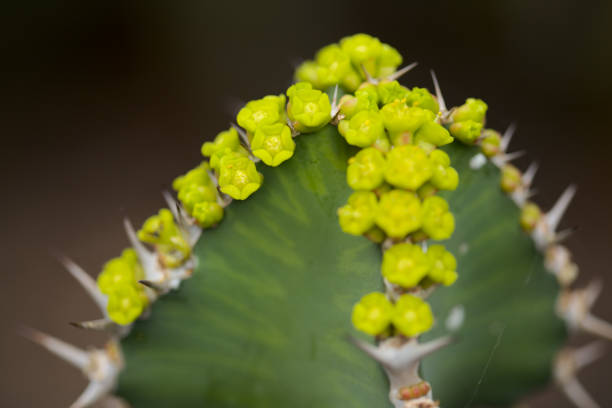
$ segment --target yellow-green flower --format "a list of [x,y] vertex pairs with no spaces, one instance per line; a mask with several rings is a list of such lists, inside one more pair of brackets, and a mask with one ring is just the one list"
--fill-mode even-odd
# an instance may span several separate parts
[[455,225],[454,217],[449,210],[448,203],[443,198],[436,196],[426,197],[423,202],[422,207],[422,229],[429,237],[435,240],[442,240],[450,238],[450,237],[454,231]]
[[387,155],[387,166],[385,172],[385,180],[394,186],[415,191],[427,181],[431,178],[433,169],[432,165],[426,153],[420,147],[412,145],[404,145],[393,148]]
[[400,101],[402,103],[406,103],[410,93],[410,90],[403,86],[396,80],[391,81],[383,80],[377,86],[378,100],[380,104],[385,105],[392,102],[396,101]]
[[217,202],[213,201],[204,201],[196,204],[193,208],[192,214],[195,219],[200,227],[204,228],[208,228],[219,223],[222,220],[224,212],[223,208]]
[[140,316],[147,304],[146,302],[146,298],[133,287],[131,286],[123,286],[110,294],[108,300],[107,310],[109,318],[116,323],[122,325],[126,325],[130,324]]
[[378,39],[369,35],[360,33],[341,39],[340,45],[343,51],[350,57],[351,61],[355,66],[360,67],[363,65],[365,68],[371,75],[376,76],[377,61],[382,51],[382,44]]
[[409,233],[415,231],[420,228],[422,222],[421,203],[417,195],[411,192],[400,190],[392,190],[382,194],[379,203],[378,211],[375,222],[389,237],[398,238],[403,238]]
[[403,59],[400,53],[394,48],[387,44],[383,43],[381,49],[380,54],[377,61],[378,71],[376,74],[378,78],[383,78],[387,77],[395,72],[397,67],[402,64]]
[[114,258],[110,260],[104,265],[102,270],[97,279],[97,286],[102,293],[108,295],[120,288],[127,286],[135,286],[139,280],[144,279],[144,272],[142,267],[139,262],[136,252],[133,249],[129,248],[123,251],[120,257]]
[[177,225],[170,210],[166,209],[161,209],[158,214],[150,217],[145,221],[142,227],[138,232],[138,238],[142,241],[154,245],[160,255],[161,259],[165,266],[173,268],[181,265],[190,255],[191,249]]
[[483,124],[472,120],[466,120],[464,121],[456,122],[452,124],[449,128],[450,134],[455,138],[466,144],[473,144],[480,137]]
[[372,192],[366,191],[358,191],[350,195],[348,199],[348,203],[344,206],[338,209],[339,223],[343,231],[349,234],[356,235],[362,235],[374,226],[374,222],[377,212],[378,204],[376,195]]
[[232,127],[228,128],[230,129],[218,133],[212,142],[206,142],[202,145],[201,152],[204,157],[210,157],[217,152],[223,150],[228,149],[231,151],[235,151],[240,147],[240,143],[239,136],[236,129]]
[[254,133],[259,126],[266,125],[270,125],[279,122],[285,122],[284,116],[286,99],[284,95],[269,95],[259,99],[248,102],[239,112],[237,116],[237,120],[238,124],[252,134]]
[[384,126],[390,133],[391,139],[394,144],[397,137],[403,133],[408,133],[412,134],[425,123],[435,120],[435,116],[431,111],[416,107],[409,106],[398,100],[396,100],[383,106],[380,110]]
[[355,190],[372,190],[381,185],[384,180],[384,174],[386,163],[384,156],[377,148],[364,148],[357,155],[349,159],[349,163],[347,169],[347,181],[350,187]]
[[486,113],[488,108],[486,103],[480,99],[472,98],[468,98],[464,104],[452,111],[451,119],[455,122],[469,121],[469,120],[484,124],[485,118]]
[[389,282],[400,286],[404,288],[412,288],[417,286],[427,275],[431,268],[431,264],[430,260],[423,251],[420,246],[407,243],[401,243],[393,246],[384,252],[382,264],[382,274]]
[[441,245],[437,244],[438,245],[431,245],[426,252],[426,256],[429,258],[431,266],[428,276],[434,282],[449,286],[455,282],[457,278],[456,267],[457,269],[457,263],[455,257]]
[[433,150],[432,147],[436,147],[443,146],[452,142],[453,142],[454,138],[450,136],[449,131],[441,125],[432,121],[430,122],[426,122],[415,132],[415,143],[427,150]]
[[429,305],[421,299],[415,296],[408,294],[403,294],[395,304],[392,322],[397,331],[407,337],[415,337],[429,330],[433,324],[433,315]]
[[459,178],[458,172],[454,168],[450,167],[450,158],[444,151],[437,149],[430,153],[429,158],[433,166],[433,175],[430,181],[432,185],[438,189],[452,191],[458,187]]
[[353,307],[352,316],[352,322],[355,328],[370,335],[376,336],[385,332],[390,324],[394,309],[392,305],[383,293],[374,292],[362,297],[358,303]]
[[331,119],[331,106],[328,95],[319,90],[313,89],[311,84],[306,82],[300,82],[291,86],[287,91],[289,98],[289,103],[287,107],[287,113],[295,129],[301,132],[311,132],[327,124]]
[[220,162],[220,171],[218,183],[221,191],[235,199],[242,200],[246,199],[260,187],[263,181],[263,175],[258,173],[254,163],[248,157],[235,153],[231,153],[224,156]]
[[374,111],[378,111],[378,106],[376,102],[376,98],[372,96],[370,92],[363,90],[357,90],[355,96],[348,94],[343,96],[340,100],[340,111],[344,116],[345,119],[350,119],[357,113],[365,110]]
[[290,128],[286,125],[281,123],[277,123],[272,125],[260,126],[257,130],[251,142],[251,148],[254,156],[258,157],[267,165],[276,167],[291,157],[292,157],[295,149],[295,143],[292,137]]
[[363,110],[354,115],[350,120],[343,120],[338,123],[338,131],[346,140],[350,144],[355,146],[364,147],[372,145],[376,140],[385,136],[385,133],[382,120],[378,112]]
[[438,103],[428,90],[424,88],[414,87],[407,96],[407,104],[408,104],[414,107],[419,107],[430,111],[436,115],[439,111],[439,107]]

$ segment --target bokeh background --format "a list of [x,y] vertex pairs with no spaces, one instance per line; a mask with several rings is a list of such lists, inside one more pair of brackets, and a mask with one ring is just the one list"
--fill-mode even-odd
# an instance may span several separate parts
[[[404,78],[404,84],[431,87],[428,69],[435,68],[449,104],[459,104],[468,96],[482,97],[490,104],[489,125],[502,129],[515,120],[519,125],[511,150],[527,149],[527,157],[518,161],[523,167],[535,158],[541,162],[537,200],[547,209],[569,183],[579,184],[579,193],[562,224],[580,227],[568,243],[581,267],[580,286],[597,276],[603,279],[607,289],[594,311],[612,321],[612,278],[609,273],[612,260],[612,186],[610,120],[612,104],[612,2],[558,0],[474,1],[364,2],[312,0],[297,3],[252,1],[170,2],[16,2],[4,4],[0,26],[2,110],[2,209],[0,296],[2,331],[0,341],[0,407],[66,407],[86,385],[78,372],[16,335],[19,324],[38,328],[80,345],[102,344],[103,336],[76,330],[66,323],[96,317],[97,309],[55,259],[56,254],[67,254],[95,275],[105,260],[117,255],[126,244],[120,220],[127,215],[138,224],[164,204],[160,192],[168,188],[173,177],[198,163],[200,144],[225,128],[245,100],[283,91],[290,82],[295,65],[324,45],[354,32],[368,32],[397,47],[407,62],[419,61],[420,66]],[[582,380],[603,406],[612,406],[610,383],[612,354],[583,372]],[[552,386],[526,400],[532,406],[571,406]]]

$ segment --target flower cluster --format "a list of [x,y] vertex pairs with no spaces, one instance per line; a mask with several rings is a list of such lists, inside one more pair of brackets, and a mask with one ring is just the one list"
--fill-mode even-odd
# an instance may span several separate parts
[[218,196],[216,187],[209,174],[210,167],[205,161],[199,166],[180,176],[175,179],[172,186],[177,193],[178,198],[186,212],[194,219],[201,228],[208,228],[220,222],[223,216],[223,208],[218,202]]
[[186,239],[183,232],[176,224],[172,212],[167,209],[160,209],[158,214],[150,217],[146,220],[137,235],[139,240],[154,246],[164,267],[175,268],[183,264],[191,256],[191,248]]
[[419,297],[409,294],[404,294],[394,303],[388,300],[384,293],[374,292],[363,297],[355,306],[352,313],[352,323],[357,329],[374,336],[384,336],[398,333],[408,337],[413,337],[425,332],[433,325],[433,316],[429,305]]
[[[466,144],[474,144],[481,136],[483,127],[485,123],[485,117],[488,106],[485,102],[480,99],[472,98],[468,98],[464,104],[452,110],[449,119],[446,123],[452,136]],[[489,145],[491,142],[495,144],[495,136],[492,132],[488,132],[489,139],[483,148],[486,154],[487,149],[494,147]]]
[[138,281],[144,278],[144,272],[142,267],[139,262],[136,252],[132,249],[125,249],[119,257],[109,260],[104,266],[97,279],[97,285],[101,293],[107,296],[108,300],[107,305],[107,313],[110,319],[121,325],[128,325],[141,315],[146,308],[149,302],[144,286],[140,285]]
[[[376,83],[366,82],[358,86],[353,94],[346,94],[341,98],[338,119],[338,130],[348,143],[362,149],[347,163],[347,183],[355,192],[349,196],[347,204],[338,210],[339,222],[344,232],[354,235],[363,235],[388,247],[383,256],[382,275],[400,295],[399,299],[378,293],[367,295],[356,305],[353,314],[353,322],[356,328],[370,334],[377,335],[387,334],[392,326],[397,333],[410,337],[415,336],[429,329],[433,321],[429,307],[425,302],[408,291],[418,294],[419,290],[435,285],[451,285],[457,278],[455,257],[440,244],[424,246],[424,240],[431,239],[438,241],[448,239],[454,231],[455,221],[447,202],[436,194],[439,190],[455,190],[460,177],[451,165],[449,156],[440,147],[452,142],[454,137],[442,120],[437,99],[424,88],[406,88],[394,80],[383,80]],[[477,104],[470,102],[469,109],[457,108],[457,122],[469,120],[485,120],[471,113]],[[389,299],[396,300],[394,306]]]
[[319,50],[313,60],[309,60],[300,65],[296,72],[296,78],[300,81],[305,81],[310,83],[319,90],[324,90],[334,85],[339,84],[345,89],[351,92],[355,91],[368,75],[374,78],[385,78],[394,73],[396,69],[402,62],[402,58],[396,49],[367,34],[358,34],[342,38],[338,44],[331,44]]

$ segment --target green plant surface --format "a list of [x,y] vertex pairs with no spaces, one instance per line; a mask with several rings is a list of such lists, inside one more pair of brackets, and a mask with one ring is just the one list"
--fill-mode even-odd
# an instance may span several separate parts
[[[350,322],[351,309],[364,293],[382,289],[380,247],[367,239],[342,233],[335,211],[345,203],[351,191],[346,181],[346,162],[358,149],[348,146],[332,125],[297,138],[295,156],[275,169],[257,164],[265,179],[261,189],[248,200],[231,204],[218,228],[206,230],[194,250],[198,264],[192,277],[178,291],[160,298],[152,307],[153,318],[137,321],[128,337],[121,342],[127,365],[121,376],[118,393],[136,407],[342,407],[390,407],[387,382],[381,368],[346,339],[356,333]],[[469,403],[506,403],[549,380],[553,355],[566,338],[564,326],[555,316],[553,308],[558,288],[554,278],[544,270],[542,257],[519,225],[519,208],[499,189],[499,170],[490,164],[479,170],[470,170],[468,162],[478,149],[454,144],[446,148],[461,178],[458,190],[445,194],[456,217],[456,234],[444,244],[457,255],[459,279],[452,287],[438,290],[430,299],[437,325],[425,338],[434,338],[447,333],[444,321],[453,306],[463,305],[466,317],[455,344],[426,359],[422,367],[424,378],[432,383],[434,395],[446,407],[462,407]]]

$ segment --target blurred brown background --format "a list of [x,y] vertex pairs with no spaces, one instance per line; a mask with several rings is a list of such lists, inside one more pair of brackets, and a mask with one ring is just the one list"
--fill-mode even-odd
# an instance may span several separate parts
[[[382,1],[359,4],[347,1],[257,2],[111,2],[17,2],[3,5],[0,41],[2,49],[2,172],[3,176],[0,303],[2,317],[0,397],[1,407],[66,407],[86,384],[78,372],[16,335],[18,325],[33,326],[80,345],[100,344],[104,337],[70,328],[66,322],[97,317],[97,309],[53,257],[56,253],[67,254],[93,274],[127,244],[120,221],[126,215],[138,223],[163,205],[161,194],[175,176],[199,162],[199,145],[225,127],[244,100],[282,91],[290,82],[294,66],[321,46],[363,30],[397,47],[407,62],[419,61],[421,65],[404,79],[405,84],[432,87],[427,70],[435,68],[449,104],[460,104],[466,96],[480,96],[490,104],[489,125],[503,129],[512,121],[518,121],[518,131],[510,149],[526,149],[530,153],[519,165],[538,158],[542,165],[536,180],[539,190],[538,201],[547,209],[570,181],[579,184],[579,193],[563,224],[580,227],[568,243],[582,269],[579,285],[598,275],[604,279],[608,292],[612,289],[609,264],[612,260],[612,195],[609,124],[612,113],[612,2],[557,1],[404,1],[400,4]],[[603,406],[612,406],[612,354],[583,372],[582,380]],[[529,399],[531,406],[570,407],[569,403],[552,388]],[[596,313],[612,321],[612,299],[605,293],[596,306]]]

